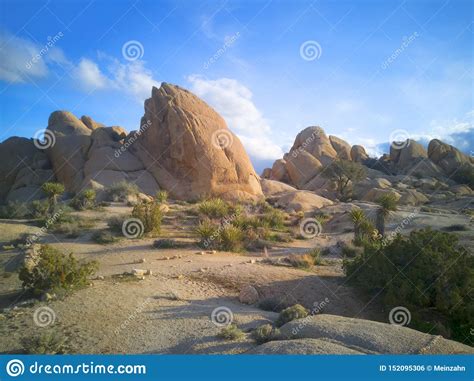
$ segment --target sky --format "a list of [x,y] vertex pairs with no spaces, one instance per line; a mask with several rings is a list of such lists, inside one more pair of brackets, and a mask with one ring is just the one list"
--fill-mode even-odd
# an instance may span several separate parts
[[45,128],[50,113],[56,110],[69,110],[77,116],[88,115],[107,126],[118,125],[130,131],[139,128],[144,100],[151,96],[151,88],[165,82],[176,84],[188,89],[205,100],[223,116],[231,130],[239,136],[258,171],[289,150],[298,132],[309,126],[322,126],[327,133],[346,139],[350,144],[363,144],[370,154],[375,156],[387,151],[390,141],[410,138],[426,143],[433,138],[439,138],[470,154],[474,151],[473,58],[473,2],[468,0],[304,1],[292,0],[198,1],[126,1],[84,0],[42,1],[0,0],[0,142],[13,135],[28,137]]

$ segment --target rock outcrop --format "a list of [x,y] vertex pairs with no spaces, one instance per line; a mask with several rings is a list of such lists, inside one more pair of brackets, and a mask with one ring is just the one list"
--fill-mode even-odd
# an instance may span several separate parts
[[299,353],[314,354],[326,353],[331,354],[352,353],[369,354],[474,354],[474,348],[442,337],[420,332],[406,327],[372,321],[325,314],[319,314],[308,318],[293,320],[280,328],[280,335],[277,340],[259,346],[250,352],[256,354],[295,354]]
[[122,128],[117,126],[107,127],[88,116],[77,117],[66,111],[55,111],[50,115],[46,132],[53,141],[46,147],[37,148],[32,140],[13,137],[0,144],[0,157],[2,164],[0,171],[0,203],[17,200],[25,202],[44,197],[39,187],[46,181],[57,181],[62,183],[71,195],[91,187],[100,191],[124,180],[136,184],[144,194],[153,195],[160,189],[167,190],[172,198],[193,200],[206,196],[217,196],[229,199],[257,199],[263,196],[259,180],[241,142],[227,127],[223,118],[197,96],[177,86],[163,84],[159,89],[153,88],[152,97],[145,102],[145,112],[140,129],[129,134]]
[[456,148],[437,139],[430,140],[428,147],[428,156],[433,163],[442,168],[445,173],[449,175],[456,171],[460,166],[465,165],[474,165],[474,159],[464,154]]
[[133,151],[140,159],[162,189],[166,189],[172,197],[179,199],[196,199],[208,195],[219,196],[225,198],[254,199],[263,196],[258,178],[244,148],[237,136],[228,129],[222,117],[203,101],[190,92],[179,87],[163,83],[160,88],[153,88],[152,97],[145,101],[145,114],[142,120],[143,131],[133,146]]
[[409,166],[413,165],[414,161],[420,159],[426,159],[428,156],[426,151],[424,147],[420,144],[413,140],[408,139],[403,143],[398,146],[393,143],[390,147],[390,157],[391,161],[395,163],[399,168],[405,168]]
[[53,181],[55,177],[50,165],[48,158],[45,153],[37,149],[31,139],[16,137],[11,137],[0,144],[0,203],[6,203],[12,201],[28,202],[45,197],[40,189],[43,183],[49,181]]

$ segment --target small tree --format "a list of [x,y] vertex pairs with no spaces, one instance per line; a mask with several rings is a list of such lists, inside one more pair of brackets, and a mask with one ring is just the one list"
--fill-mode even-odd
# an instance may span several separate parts
[[65,192],[65,188],[63,184],[59,183],[52,182],[48,182],[43,184],[41,188],[43,192],[47,195],[49,204],[49,210],[51,213],[54,209],[57,203],[58,196],[59,196]]
[[379,233],[383,236],[385,235],[385,225],[388,218],[392,212],[397,210],[397,200],[395,195],[391,193],[382,196],[376,201],[379,205],[376,215],[376,227]]
[[366,170],[361,164],[350,161],[340,159],[336,159],[323,170],[322,175],[327,178],[336,182],[338,192],[342,200],[348,200],[352,195],[352,186],[366,177]]

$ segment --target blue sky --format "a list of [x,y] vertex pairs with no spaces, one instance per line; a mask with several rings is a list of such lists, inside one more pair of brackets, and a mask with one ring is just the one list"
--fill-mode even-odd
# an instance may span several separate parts
[[105,1],[43,1],[1,0],[0,25],[0,142],[13,135],[32,137],[36,131],[46,127],[49,114],[56,109],[69,110],[78,116],[87,115],[107,125],[120,125],[129,130],[137,129],[143,111],[143,100],[150,95],[152,86],[164,81],[177,84],[189,89],[206,100],[223,115],[232,130],[239,135],[258,168],[287,152],[297,133],[307,126],[320,125],[328,133],[344,138],[353,144],[364,144],[372,154],[380,154],[391,137],[424,140],[436,137],[455,145],[467,152],[474,150],[473,117],[473,16],[472,1],[457,0],[389,1]]

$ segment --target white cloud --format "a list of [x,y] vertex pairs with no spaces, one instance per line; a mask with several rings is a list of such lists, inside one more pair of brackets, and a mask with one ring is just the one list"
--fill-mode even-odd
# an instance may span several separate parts
[[[146,98],[150,97],[152,86],[160,87],[160,83],[154,79],[151,71],[145,68],[143,61],[136,61],[127,63],[123,63],[113,58],[103,54],[99,54],[99,62],[95,62],[90,59],[82,58],[75,70],[75,76],[80,86],[84,91],[103,90],[117,90],[122,92],[131,96],[139,102],[143,102]],[[100,63],[105,63],[105,70],[100,68]]]
[[41,47],[29,40],[14,36],[8,33],[0,32],[0,80],[4,80],[13,83],[22,83],[26,82],[31,78],[38,78],[45,77],[48,73],[48,68],[43,58],[30,65],[32,58],[40,54]]
[[87,91],[94,89],[102,89],[107,87],[111,85],[107,78],[102,73],[96,63],[88,59],[82,58],[79,64],[75,69],[75,75],[78,81],[81,88]]
[[199,76],[192,75],[187,78],[192,87],[191,90],[196,94],[201,97],[219,112],[226,121],[230,129],[234,131],[239,137],[247,150],[250,156],[260,159],[275,159],[283,157],[282,149],[271,140],[271,129],[268,123],[252,101],[252,92],[246,87],[234,79],[222,78],[215,80],[209,80]]

